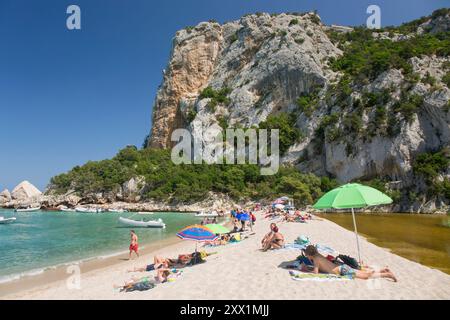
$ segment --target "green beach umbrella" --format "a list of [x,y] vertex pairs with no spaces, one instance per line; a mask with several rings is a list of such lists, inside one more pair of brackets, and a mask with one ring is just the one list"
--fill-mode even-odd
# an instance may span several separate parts
[[215,234],[223,234],[231,232],[225,227],[219,224],[206,224],[205,227],[212,231]]
[[357,244],[359,262],[361,262],[361,257],[356,222],[354,211],[354,208],[361,208],[365,207],[392,203],[392,199],[378,190],[371,187],[355,183],[349,183],[334,189],[328,192],[319,199],[313,206],[314,209],[351,209]]

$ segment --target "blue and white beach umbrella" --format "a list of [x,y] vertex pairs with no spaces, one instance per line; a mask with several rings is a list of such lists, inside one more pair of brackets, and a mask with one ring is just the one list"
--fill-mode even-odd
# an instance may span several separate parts
[[249,221],[250,219],[250,217],[248,213],[241,213],[237,215],[236,218],[240,221]]

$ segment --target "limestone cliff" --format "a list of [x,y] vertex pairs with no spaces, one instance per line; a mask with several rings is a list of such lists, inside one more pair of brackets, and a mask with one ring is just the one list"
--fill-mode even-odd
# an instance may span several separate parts
[[[245,127],[257,125],[271,114],[296,111],[298,97],[310,94],[319,88],[317,108],[309,116],[301,112],[297,115],[296,126],[302,130],[305,139],[290,148],[283,158],[284,162],[294,163],[302,170],[322,174],[329,174],[343,181],[379,176],[388,176],[392,179],[402,179],[410,173],[412,157],[421,152],[439,149],[449,144],[450,139],[448,103],[450,91],[442,81],[450,58],[431,56],[414,57],[409,60],[419,78],[430,76],[438,83],[433,85],[417,82],[409,89],[423,98],[423,104],[410,122],[400,122],[395,134],[388,136],[376,132],[370,139],[363,135],[333,140],[325,139],[320,153],[314,143],[314,135],[324,116],[334,109],[343,114],[352,113],[352,108],[342,110],[338,108],[333,87],[342,77],[341,73],[333,72],[329,63],[330,58],[342,55],[341,45],[332,42],[328,34],[333,31],[340,33],[350,32],[353,28],[323,25],[315,13],[271,15],[267,14],[246,15],[239,20],[220,25],[216,22],[204,22],[194,27],[178,31],[174,39],[170,61],[156,98],[153,115],[153,122],[149,146],[164,148],[170,147],[170,135],[173,130],[181,127],[193,129],[197,124],[210,125],[225,119],[229,126],[239,125]],[[348,104],[368,93],[379,93],[386,89],[390,96],[384,107],[388,109],[401,99],[402,87],[408,82],[400,70],[392,69],[385,72],[369,83],[362,83],[352,87]],[[374,38],[384,38],[390,41],[398,41],[425,32],[448,31],[448,14],[423,22],[413,35],[390,35],[386,32],[373,33]],[[208,99],[200,99],[199,94],[207,85],[215,89],[230,88],[228,105],[220,104],[212,110],[208,106]],[[376,110],[366,110],[362,116],[362,128],[370,130],[370,122]],[[345,124],[337,123],[337,129]]]

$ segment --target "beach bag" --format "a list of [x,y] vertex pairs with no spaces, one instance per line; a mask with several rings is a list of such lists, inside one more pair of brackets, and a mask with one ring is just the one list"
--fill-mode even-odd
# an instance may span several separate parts
[[303,263],[308,266],[313,266],[313,263],[303,254],[302,254],[295,259],[301,263]]
[[135,284],[130,287],[125,288],[125,292],[142,291],[146,291],[155,287],[155,284],[148,281],[143,281],[145,282],[140,282]]
[[351,267],[351,268],[360,270],[361,268],[361,267],[355,258],[345,255],[344,255],[341,254],[336,257],[335,262],[339,262],[339,260],[343,263]]
[[241,237],[240,233],[237,233],[235,234],[231,237],[235,240],[233,241],[231,242],[237,242],[241,241]]
[[192,266],[198,264],[206,262],[202,257],[200,252],[194,252],[191,260],[188,265]]

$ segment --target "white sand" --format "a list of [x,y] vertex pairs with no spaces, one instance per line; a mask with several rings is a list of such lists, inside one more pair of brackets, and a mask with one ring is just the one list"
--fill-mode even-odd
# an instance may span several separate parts
[[[121,284],[133,275],[153,275],[153,273],[127,273],[126,269],[152,262],[152,255],[144,256],[137,260],[124,262],[102,269],[95,270],[82,275],[81,290],[69,290],[63,281],[52,283],[46,286],[22,292],[2,298],[11,299],[450,299],[450,276],[440,271],[416,263],[395,255],[360,238],[363,261],[373,266],[383,266],[388,265],[400,281],[395,283],[385,279],[340,281],[331,282],[295,281],[291,279],[287,270],[279,267],[280,263],[292,260],[301,252],[289,250],[263,252],[259,251],[261,238],[268,231],[269,221],[263,220],[258,213],[258,220],[254,230],[257,234],[237,244],[209,249],[220,253],[207,258],[207,263],[183,269],[183,275],[174,282],[160,284],[155,288],[145,292],[120,293],[112,289],[114,284]],[[312,242],[329,246],[342,253],[357,257],[354,233],[326,220],[321,221],[315,220],[305,224],[297,223],[279,223],[280,230],[285,236],[287,242],[292,242],[298,236],[302,234],[309,236]],[[192,252],[195,245],[187,240],[166,248],[156,253],[169,257],[176,257],[178,253]]]

